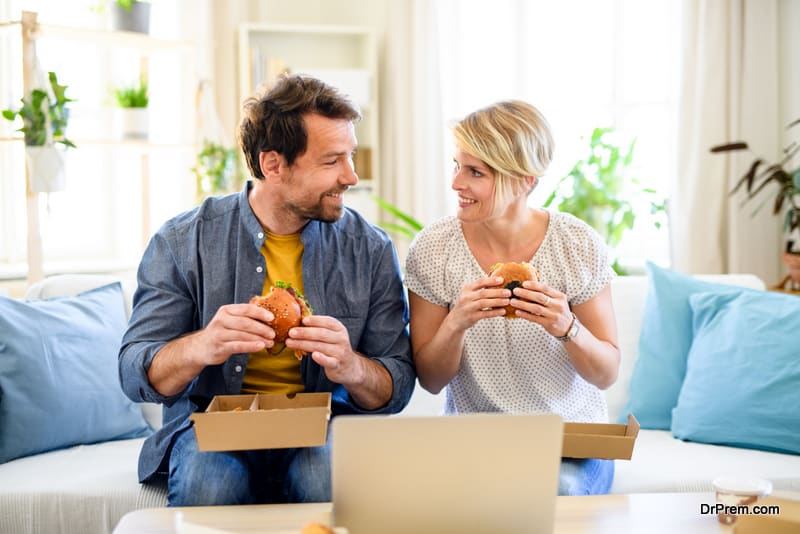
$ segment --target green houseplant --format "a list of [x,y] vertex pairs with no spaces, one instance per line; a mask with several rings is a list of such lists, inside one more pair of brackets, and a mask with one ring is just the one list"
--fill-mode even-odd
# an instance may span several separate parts
[[122,108],[146,108],[149,104],[149,94],[147,81],[141,78],[138,83],[118,87],[114,89],[114,96],[116,104]]
[[416,219],[393,204],[377,196],[373,196],[373,201],[384,211],[393,217],[395,221],[388,221],[380,222],[379,226],[388,232],[396,233],[410,240],[414,238],[419,231],[423,229],[423,224]]
[[[48,76],[50,91],[40,88],[33,89],[29,97],[21,99],[22,105],[18,110],[5,109],[2,113],[4,118],[12,122],[18,117],[22,119],[24,125],[18,131],[23,132],[26,146],[46,146],[50,134],[52,142],[61,144],[67,147],[75,147],[75,144],[66,137],[65,133],[68,121],[68,111],[66,104],[75,101],[66,96],[67,86],[59,84],[55,72],[49,71]],[[50,127],[50,132],[48,132],[47,125],[49,121]]]
[[[637,217],[636,204],[643,194],[653,200],[656,191],[643,187],[630,172],[636,140],[631,141],[627,147],[620,147],[610,138],[615,131],[611,128],[595,128],[589,140],[587,155],[576,163],[568,174],[560,179],[555,188],[542,205],[548,207],[554,204],[560,211],[572,214],[581,219],[594,228],[612,249],[619,245],[625,232],[633,228]],[[664,202],[650,201],[650,213],[655,216],[664,211]],[[616,258],[613,265],[617,273],[626,274]],[[661,222],[656,218],[654,224],[660,228]]]
[[205,139],[202,144],[201,149],[198,153],[195,166],[191,168],[196,178],[198,197],[203,198],[208,195],[231,192],[242,186],[244,174],[242,171],[237,148],[227,147],[219,143]]
[[142,76],[136,83],[114,87],[113,94],[115,103],[118,108],[115,118],[115,124],[118,138],[127,139],[137,139],[148,138],[148,117],[149,93],[147,80]]
[[2,112],[4,118],[13,122],[19,117],[22,121],[22,127],[18,129],[24,136],[29,189],[34,193],[59,191],[65,189],[64,155],[55,145],[60,144],[68,148],[77,146],[65,136],[69,114],[66,105],[74,100],[66,96],[67,86],[59,84],[56,73],[51,71],[47,76],[48,88],[39,87],[31,90],[30,94],[21,99],[22,106],[18,110],[7,109]]
[[[800,164],[795,161],[800,148],[800,143],[793,141],[783,149],[783,156],[777,161],[772,163],[757,155],[745,173],[739,180],[729,194],[734,195],[744,188],[746,195],[743,204],[755,198],[773,184],[772,213],[776,216],[783,216],[783,230],[788,234],[783,259],[789,271],[793,290],[800,290],[800,245],[793,237],[800,228]],[[741,151],[752,152],[746,142],[738,141],[714,146],[709,150],[713,153],[723,153]],[[786,127],[789,131],[800,125],[800,119],[796,119]],[[757,213],[766,203],[766,199],[756,206],[753,213]]]

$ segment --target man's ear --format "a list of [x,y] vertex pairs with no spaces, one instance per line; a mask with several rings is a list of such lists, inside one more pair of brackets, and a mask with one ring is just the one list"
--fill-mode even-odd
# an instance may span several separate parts
[[272,182],[279,181],[282,171],[285,166],[285,161],[282,155],[273,150],[274,151],[262,151],[259,155],[259,159],[260,169],[265,179]]

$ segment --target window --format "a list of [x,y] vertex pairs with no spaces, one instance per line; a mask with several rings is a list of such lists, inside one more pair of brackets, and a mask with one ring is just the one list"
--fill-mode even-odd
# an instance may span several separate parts
[[[136,268],[148,236],[167,218],[194,205],[194,181],[190,171],[195,156],[194,121],[195,72],[193,47],[181,32],[190,24],[177,1],[151,4],[151,37],[108,38],[109,17],[90,8],[103,2],[25,2],[12,0],[3,6],[0,21],[19,21],[23,9],[37,12],[42,31],[35,44],[41,71],[57,71],[59,82],[67,86],[67,96],[77,100],[69,105],[68,137],[79,146],[66,152],[66,190],[38,196],[39,221],[45,273],[76,271],[116,271]],[[27,272],[27,220],[24,147],[15,129],[19,126],[3,119],[0,125],[0,277],[21,277]],[[113,87],[135,82],[145,72],[150,86],[149,122],[150,132],[148,140],[119,140],[114,131]],[[23,94],[23,70],[20,25],[7,23],[0,27],[0,69],[3,81],[0,91],[0,107],[16,109]]]
[[[679,3],[669,0],[566,0],[555,2],[544,0],[446,0],[438,3],[438,33],[440,49],[442,118],[445,123],[497,100],[511,98],[524,99],[539,108],[550,121],[556,140],[556,151],[551,167],[531,199],[531,205],[541,205],[559,178],[567,174],[577,160],[584,156],[586,141],[595,127],[614,127],[622,139],[637,139],[633,172],[642,182],[668,198],[670,177],[675,171],[674,144],[679,73]],[[625,266],[640,267],[645,257],[663,264],[669,264],[668,234],[646,221],[647,206],[642,206],[643,213],[617,250]]]

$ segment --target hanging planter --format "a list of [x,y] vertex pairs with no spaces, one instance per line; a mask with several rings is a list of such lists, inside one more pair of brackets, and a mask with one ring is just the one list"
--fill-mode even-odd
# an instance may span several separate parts
[[41,82],[38,88],[34,88],[29,95],[21,100],[22,106],[17,110],[3,110],[3,117],[13,122],[19,116],[23,122],[23,127],[18,130],[23,133],[26,146],[26,163],[28,168],[29,186],[33,193],[48,193],[65,189],[64,170],[64,152],[55,146],[58,142],[66,147],[75,147],[74,143],[65,137],[65,131],[68,119],[68,111],[64,105],[72,100],[65,96],[66,86],[60,85],[54,72],[48,72],[47,83]]
[[206,80],[202,80],[198,86],[196,98],[199,148],[195,164],[191,170],[195,174],[197,197],[199,201],[210,195],[226,194],[240,189],[244,182],[244,176],[238,154],[238,148],[234,145],[229,145],[224,141],[226,137],[214,106],[214,95],[212,85]]
[[133,0],[117,0],[112,2],[110,11],[111,17],[112,29],[120,31],[127,31],[148,34],[150,22],[150,3]]
[[34,193],[47,193],[65,190],[65,178],[64,151],[53,145],[48,146],[26,146],[26,161],[28,172],[30,190]]

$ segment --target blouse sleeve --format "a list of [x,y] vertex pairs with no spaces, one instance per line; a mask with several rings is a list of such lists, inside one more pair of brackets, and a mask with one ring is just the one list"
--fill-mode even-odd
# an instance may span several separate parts
[[447,294],[445,281],[444,248],[442,244],[443,237],[436,227],[425,229],[418,234],[411,244],[407,256],[404,282],[408,290],[413,292],[433,304],[444,307],[449,307],[451,300]]

